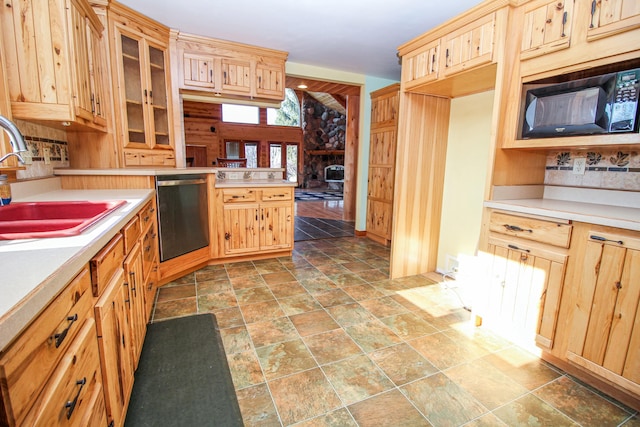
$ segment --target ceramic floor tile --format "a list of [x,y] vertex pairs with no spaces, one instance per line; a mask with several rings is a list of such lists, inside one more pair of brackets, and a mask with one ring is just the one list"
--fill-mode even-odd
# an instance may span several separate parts
[[355,302],[352,298],[341,289],[337,289],[327,292],[315,295],[315,299],[324,307],[330,307],[338,305],[353,303]]
[[314,311],[290,316],[291,321],[298,331],[299,334],[303,337],[339,328],[340,326],[327,314],[325,310]]
[[167,287],[184,284],[194,284],[195,282],[195,273],[190,273],[186,275],[185,275],[170,282],[164,285],[163,286],[163,287]]
[[230,263],[224,264],[226,270],[229,277],[232,278],[243,276],[250,276],[258,274],[255,267],[251,261],[245,261],[241,262]]
[[548,384],[533,392],[538,397],[567,415],[573,420],[583,425],[616,426],[628,418],[631,414],[598,395],[594,393],[590,390],[567,377],[564,376]]
[[196,288],[198,295],[200,295],[212,293],[231,292],[233,289],[228,279],[222,279],[218,280],[209,280],[197,281]]
[[226,271],[223,266],[218,266],[219,268],[212,269],[206,267],[195,272],[195,277],[197,284],[204,281],[219,280],[224,280],[228,281],[228,276]]
[[488,413],[473,420],[468,423],[464,424],[465,427],[507,427],[507,425],[492,413]]
[[170,318],[196,314],[198,310],[195,296],[192,298],[185,298],[177,300],[173,300],[162,302],[157,302],[154,310],[153,317],[153,321]]
[[329,259],[333,262],[325,264],[316,266],[316,268],[327,276],[347,273],[350,271],[343,266],[343,265],[335,263],[335,261],[331,258]]
[[247,329],[251,337],[256,348],[299,338],[295,328],[288,318],[284,317],[282,318],[259,322],[247,325]]
[[393,384],[379,368],[365,355],[359,355],[335,363],[323,366],[323,370],[339,396],[344,403],[348,405],[362,400],[392,388]]
[[514,381],[487,362],[483,360],[477,360],[472,362],[459,365],[449,369],[444,372],[449,378],[461,387],[465,389],[487,408],[492,410],[513,400],[527,393],[528,390]]
[[378,298],[384,295],[378,291],[372,286],[369,284],[360,284],[354,286],[342,287],[343,291],[353,298],[356,301],[361,301],[374,298]]
[[228,363],[235,389],[239,390],[244,388],[262,383],[265,381],[258,358],[253,350],[249,350],[238,353],[230,354],[227,358]]
[[228,355],[247,351],[252,349],[251,339],[247,330],[244,326],[225,329],[221,329],[220,332],[222,339],[225,352]]
[[261,260],[253,261],[255,267],[257,272],[262,275],[276,273],[281,272],[285,272],[286,270],[285,266],[277,260],[270,259]]
[[260,384],[255,386],[246,388],[239,390],[235,390],[245,427],[281,427],[278,414],[266,384]]
[[353,325],[345,328],[346,331],[349,335],[366,353],[400,343],[401,339],[396,335],[385,325],[379,321],[371,321]]
[[247,289],[258,287],[265,286],[266,284],[261,276],[256,273],[255,275],[242,275],[235,277],[230,277],[230,282],[234,290],[238,290]]
[[308,279],[304,279],[300,280],[301,285],[311,294],[317,294],[326,292],[337,288],[337,285],[325,276],[321,277],[317,277]]
[[270,290],[267,286],[257,287],[248,289],[236,290],[235,292],[237,300],[239,305],[244,305],[257,303],[275,299],[275,298]]
[[390,277],[386,274],[377,269],[370,270],[358,271],[357,274],[358,276],[367,282],[374,282],[387,279]]
[[296,374],[270,381],[269,386],[272,395],[283,425],[286,426],[318,416],[337,409],[342,405],[340,400],[319,367]]
[[435,366],[439,369],[444,369],[467,362],[487,354],[479,352],[464,345],[457,343],[440,331],[439,333],[428,335],[409,341],[408,343]]
[[348,304],[327,308],[327,310],[331,315],[343,328],[359,323],[375,320],[375,317],[369,312],[357,303]]
[[288,341],[267,346],[256,349],[257,355],[267,381],[293,374],[316,367],[318,366],[301,339]]
[[362,353],[360,347],[341,329],[337,329],[307,337],[303,337],[303,339],[318,362],[322,365],[340,360]]
[[258,303],[239,306],[245,321],[247,324],[284,317],[285,314],[276,300],[272,299],[272,300],[260,302]]
[[328,276],[330,280],[336,284],[339,288],[345,288],[351,286],[362,285],[368,283],[354,273],[339,273],[337,274],[332,274]]
[[370,312],[375,316],[379,318],[383,318],[402,313],[409,311],[406,308],[396,302],[392,299],[388,297],[382,297],[380,298],[367,300],[359,302],[361,303],[359,304]]
[[305,292],[304,294],[300,294],[287,298],[279,299],[278,301],[286,315],[293,315],[311,311],[314,311],[322,308],[321,306],[312,296]]
[[349,410],[360,427],[419,427],[431,425],[399,391],[395,390],[387,392],[349,406]]
[[264,274],[261,275],[265,283],[269,286],[290,282],[295,280],[294,276],[290,272],[286,271],[280,271]]
[[379,350],[369,354],[369,356],[387,375],[397,386],[399,386],[418,379],[438,372],[438,369],[429,362],[408,345],[404,343]]
[[360,261],[355,261],[357,262],[350,262],[342,264],[345,267],[350,271],[356,273],[372,269],[372,266],[364,262]]
[[157,301],[160,302],[185,298],[194,297],[196,296],[196,288],[194,284],[187,285],[179,285],[167,287],[160,287],[158,290]]
[[384,323],[390,328],[401,338],[405,340],[410,340],[438,332],[438,329],[433,326],[422,317],[412,312],[403,313],[382,319],[383,324]]
[[478,327],[468,321],[467,323],[459,324],[447,329],[445,333],[455,341],[467,341],[488,351],[489,352],[496,352],[513,346],[513,343],[499,336],[486,328]]
[[459,426],[488,412],[486,408],[469,393],[449,379],[445,374],[438,373],[401,387],[402,392],[427,418],[435,426]]
[[237,307],[223,309],[213,311],[220,329],[235,327],[244,325],[243,317],[241,311]]
[[213,294],[206,294],[198,296],[197,300],[198,304],[198,312],[205,312],[214,311],[227,308],[236,307],[238,302],[234,293],[230,291]]
[[303,294],[307,293],[306,289],[302,286],[296,281],[291,281],[293,282],[289,282],[276,285],[270,285],[269,287],[274,297],[280,299],[290,297],[296,295]]
[[493,413],[508,425],[512,426],[569,427],[578,425],[562,413],[533,395],[528,394],[495,410]]
[[308,279],[316,278],[321,277],[325,277],[325,275],[314,267],[310,265],[309,267],[302,267],[290,269],[290,271],[296,279],[296,280],[300,281]]
[[349,412],[346,408],[342,408],[324,415],[296,424],[296,427],[359,427]]
[[556,379],[561,375],[558,371],[553,369],[540,359],[524,350],[514,346],[486,356],[483,359],[529,390],[533,390]]

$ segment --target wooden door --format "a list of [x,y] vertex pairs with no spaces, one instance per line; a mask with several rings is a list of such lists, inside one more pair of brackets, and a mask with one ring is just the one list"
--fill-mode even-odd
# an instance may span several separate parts
[[131,339],[129,333],[130,329],[126,313],[125,299],[124,276],[123,270],[121,268],[114,276],[98,301],[95,306],[95,314],[102,373],[102,379],[106,402],[106,406],[109,419],[117,425],[122,425],[124,421],[123,417],[124,409],[128,403],[133,382],[133,367],[130,348]]
[[440,46],[440,38],[402,57],[402,79],[407,89],[425,83],[432,81],[437,79],[439,74]]
[[443,71],[445,75],[450,75],[488,63],[493,60],[495,27],[496,21],[496,14],[492,13],[444,37],[443,41],[445,52],[444,66]]
[[239,205],[233,204],[229,205],[225,204],[223,208],[224,242],[224,251],[226,255],[239,254],[257,251],[260,249],[259,230],[259,205],[257,204],[245,204]]
[[636,0],[593,0],[591,4],[591,13],[589,17],[590,21],[588,25],[587,40],[593,40],[612,35],[640,27],[640,3]]
[[130,328],[132,362],[135,370],[137,367],[146,332],[146,313],[145,294],[141,245],[137,242],[123,263],[124,268],[126,304],[128,320]]
[[187,88],[206,89],[213,90],[217,89],[217,78],[216,63],[220,60],[211,55],[206,55],[188,52],[184,52],[183,57],[183,85]]
[[271,98],[280,100],[284,99],[284,67],[280,64],[272,64],[261,62],[257,62],[256,67],[256,96],[263,98]]
[[291,202],[271,202],[261,204],[260,209],[260,240],[259,244],[261,250],[284,249],[289,249],[293,247],[294,226],[293,219],[293,207]]
[[627,236],[596,232],[590,232],[583,259],[577,298],[573,313],[572,335],[569,344],[568,359],[636,393],[640,391],[640,317],[638,312],[640,297],[640,238],[635,239]]
[[521,50],[521,59],[526,59],[570,47],[570,43],[573,7],[574,0],[555,0],[551,1],[547,0],[540,0],[524,4],[524,17]]
[[223,58],[221,63],[222,73],[222,89],[223,93],[234,94],[249,95],[251,92],[251,66],[250,61],[237,59]]

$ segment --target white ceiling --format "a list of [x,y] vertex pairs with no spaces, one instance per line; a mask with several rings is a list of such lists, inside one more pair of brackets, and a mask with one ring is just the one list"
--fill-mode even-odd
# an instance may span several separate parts
[[240,0],[121,0],[122,3],[168,26],[185,32],[290,52],[288,61],[391,79],[399,80],[400,68],[396,54],[398,46],[477,4],[479,0]]

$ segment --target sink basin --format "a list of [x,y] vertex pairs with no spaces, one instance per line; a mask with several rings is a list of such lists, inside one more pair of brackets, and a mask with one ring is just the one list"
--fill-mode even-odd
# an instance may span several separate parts
[[16,202],[0,208],[0,240],[7,240],[33,238],[63,237],[77,235],[125,203],[125,201],[70,201],[66,202]]

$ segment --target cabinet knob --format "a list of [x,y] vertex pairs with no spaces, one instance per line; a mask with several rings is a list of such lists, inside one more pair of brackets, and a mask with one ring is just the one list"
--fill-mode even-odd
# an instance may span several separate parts
[[230,240],[231,236],[231,234],[227,232],[226,234],[225,232],[225,240]]

